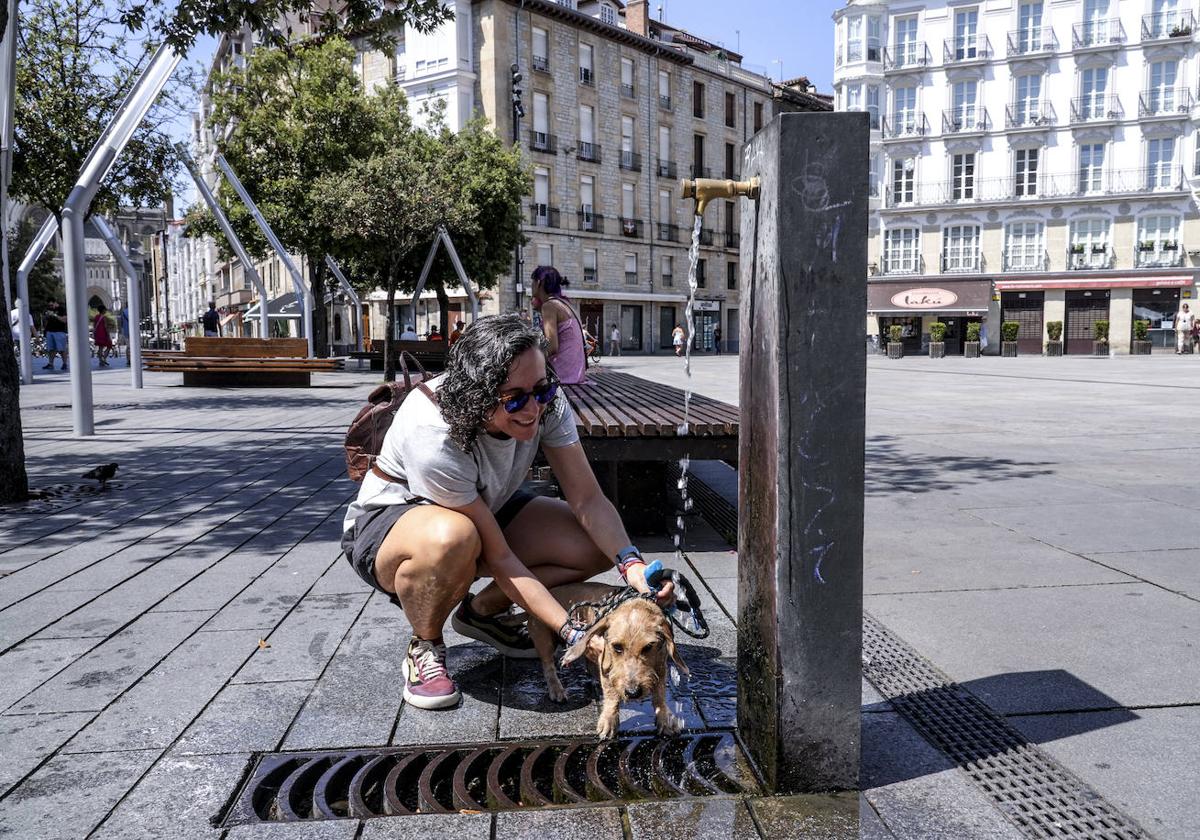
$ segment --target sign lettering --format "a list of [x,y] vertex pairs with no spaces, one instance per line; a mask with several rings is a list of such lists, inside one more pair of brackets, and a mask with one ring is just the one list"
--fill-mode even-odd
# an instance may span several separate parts
[[892,296],[891,303],[898,308],[907,309],[925,310],[946,308],[954,305],[959,298],[954,292],[939,288],[915,288],[902,291]]

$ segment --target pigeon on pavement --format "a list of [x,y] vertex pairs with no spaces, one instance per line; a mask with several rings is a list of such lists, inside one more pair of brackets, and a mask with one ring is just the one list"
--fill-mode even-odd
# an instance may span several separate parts
[[101,491],[105,488],[106,483],[114,477],[118,469],[118,463],[112,463],[100,466],[82,475],[83,478],[92,479],[99,481]]

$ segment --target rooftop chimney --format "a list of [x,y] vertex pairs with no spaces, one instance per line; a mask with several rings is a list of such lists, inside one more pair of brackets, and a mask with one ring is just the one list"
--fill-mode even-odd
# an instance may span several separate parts
[[649,12],[647,0],[629,0],[626,7],[625,14],[626,27],[629,32],[649,38]]

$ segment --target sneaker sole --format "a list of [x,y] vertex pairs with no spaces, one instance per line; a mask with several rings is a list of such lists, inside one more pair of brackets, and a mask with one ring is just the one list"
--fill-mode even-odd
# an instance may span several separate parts
[[403,699],[409,705],[426,710],[435,710],[449,708],[457,705],[461,699],[461,691],[457,690],[452,694],[439,697],[432,697],[414,694],[408,688],[409,674],[407,657],[402,664],[402,670],[405,681],[405,686],[403,692]]
[[538,659],[539,655],[536,649],[532,647],[526,648],[512,648],[490,636],[483,631],[460,620],[456,611],[451,617],[451,624],[453,629],[462,635],[489,645],[505,656],[516,659]]

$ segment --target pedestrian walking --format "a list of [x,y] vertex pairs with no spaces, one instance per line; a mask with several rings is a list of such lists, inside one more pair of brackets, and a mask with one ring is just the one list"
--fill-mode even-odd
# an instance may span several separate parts
[[409,340],[413,341],[420,340],[412,324],[406,324],[404,329],[398,338],[401,340]]
[[1190,311],[1189,304],[1184,302],[1175,318],[1176,342],[1176,355],[1192,351],[1192,344],[1191,337],[1193,329],[1196,325],[1195,315]]
[[100,367],[109,367],[108,359],[112,352],[113,342],[109,328],[106,305],[102,304],[97,304],[97,313],[92,322],[92,336],[96,349]]
[[68,367],[68,326],[61,303],[53,301],[49,306],[43,318],[43,328],[46,342],[47,364],[43,367],[48,370],[53,370],[55,353],[59,354],[62,359],[61,370],[66,371]]
[[215,302],[209,301],[209,310],[205,312],[201,318],[203,329],[203,335],[206,337],[220,337],[220,315],[216,308]]
[[716,355],[721,355],[721,349],[722,331],[719,325],[714,328],[713,334],[714,344],[714,350]]
[[431,329],[427,339],[430,341],[444,341],[444,336],[440,332],[439,327],[435,325]]
[[610,343],[610,355],[617,356],[621,356],[621,333],[616,323],[611,324]]
[[672,332],[672,343],[676,357],[682,357],[684,350],[685,334],[682,326],[677,323]]
[[[119,334],[117,340],[117,349],[113,354],[119,356],[121,347],[128,348],[130,341],[130,324],[128,310],[128,306],[123,306],[119,312],[118,319]],[[126,348],[126,354],[129,352]]]
[[[20,305],[21,301],[18,297],[14,302],[14,307],[10,313],[10,323],[14,344],[14,348],[19,354],[20,346]],[[32,341],[35,329],[35,325],[32,313],[27,313],[26,333],[27,339]]]
[[450,334],[448,338],[448,346],[452,346],[460,339],[466,324],[461,320],[457,320],[455,323],[455,329]]

